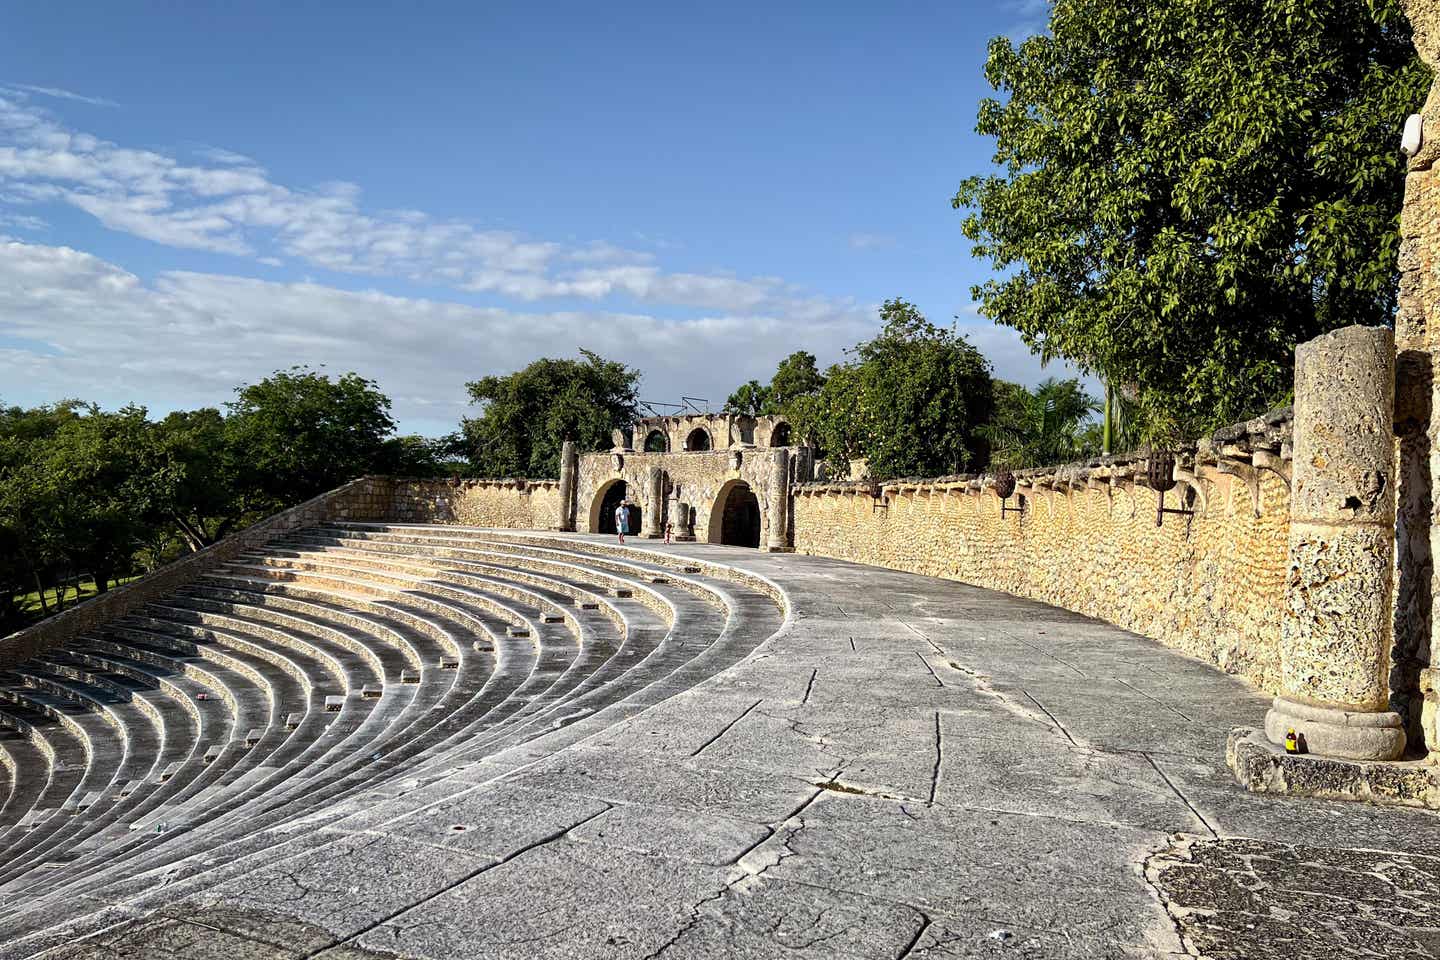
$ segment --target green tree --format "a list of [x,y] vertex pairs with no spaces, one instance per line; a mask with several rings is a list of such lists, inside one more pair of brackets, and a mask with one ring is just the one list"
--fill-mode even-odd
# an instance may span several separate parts
[[168,467],[155,446],[144,408],[129,406],[111,414],[95,406],[69,403],[27,411],[11,411],[0,433],[0,523],[16,546],[45,607],[45,592],[66,579],[82,574],[92,576],[100,592],[132,569],[135,554],[155,516],[159,494],[169,482]]
[[766,386],[755,379],[743,384],[730,395],[724,408],[728,412],[751,415],[781,415],[791,419],[802,418],[806,415],[800,408],[816,399],[826,379],[818,370],[815,355],[801,349],[781,360],[770,383]]
[[769,388],[752,379],[738,388],[729,396],[723,408],[725,412],[743,415],[756,416],[766,411],[770,393]]
[[802,349],[791,354],[780,362],[769,387],[763,412],[769,414],[788,415],[795,404],[818,394],[825,384],[825,378],[818,370],[816,356]]
[[1018,384],[999,381],[995,384],[996,409],[994,419],[977,431],[990,443],[992,467],[1014,468],[1053,465],[1071,461],[1096,452],[1092,418],[1100,409],[1098,401],[1086,393],[1078,380],[1047,378],[1032,391]]
[[395,426],[389,414],[390,401],[373,382],[352,372],[335,378],[299,366],[237,389],[237,399],[227,405],[226,438],[237,472],[236,482],[246,506],[266,511],[297,503],[379,468],[385,445]]
[[[204,408],[192,411],[176,411],[154,425],[155,442],[172,469],[167,475],[168,483],[157,496],[158,507],[190,550],[198,550],[224,537],[248,513],[264,505],[248,503],[242,485],[244,452],[231,446],[232,433],[218,408]],[[153,542],[164,542],[158,530]]]
[[473,472],[480,476],[545,478],[558,476],[560,446],[567,438],[575,441],[581,450],[609,449],[612,430],[629,427],[637,417],[637,390],[640,372],[582,349],[580,359],[539,359],[518,372],[503,376],[488,376],[466,385],[473,403],[484,404],[480,416],[462,421],[462,430],[470,451]]
[[984,315],[1018,330],[1026,343],[1046,357],[1063,356],[1114,383],[1133,384],[1140,406],[1210,423],[1239,419],[1285,397],[1295,344],[1340,325],[1389,323],[1393,313],[1403,161],[1394,146],[1402,121],[1424,98],[1430,78],[1414,52],[1399,0],[1056,0],[1048,32],[1014,45],[1004,37],[992,40],[984,75],[1002,97],[981,102],[977,130],[996,139],[999,174],[965,179],[952,203],[968,211],[963,230],[1001,275],[973,289]]
[[897,299],[886,302],[880,310],[883,327],[878,336],[847,351],[851,359],[830,369],[819,392],[791,404],[789,415],[801,435],[814,437],[826,455],[843,460],[867,458],[874,476],[939,475],[983,465],[989,456],[986,444],[975,428],[991,419],[994,398],[987,361],[964,337],[932,325],[910,303]]

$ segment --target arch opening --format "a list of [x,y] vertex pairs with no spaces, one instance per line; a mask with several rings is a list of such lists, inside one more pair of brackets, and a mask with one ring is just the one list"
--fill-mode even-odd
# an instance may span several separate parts
[[687,436],[686,443],[686,450],[691,451],[707,451],[712,448],[710,436],[708,432],[703,428],[696,428]]
[[644,444],[644,451],[650,453],[661,453],[668,452],[669,448],[669,441],[666,435],[660,430],[652,430],[647,434]]
[[627,503],[628,486],[624,480],[613,480],[607,484],[598,492],[592,505],[589,530],[604,534],[617,534],[616,510],[621,504],[625,504],[630,534],[639,534],[641,518],[639,507],[632,503]]
[[770,447],[783,447],[791,445],[791,429],[788,423],[782,422],[774,426],[771,435]]
[[710,528],[710,541],[729,545],[758,548],[761,540],[761,514],[758,499],[747,482],[735,479],[726,484],[713,507]]

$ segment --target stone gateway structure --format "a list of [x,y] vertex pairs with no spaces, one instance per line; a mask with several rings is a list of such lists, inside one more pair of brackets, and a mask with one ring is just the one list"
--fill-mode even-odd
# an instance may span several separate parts
[[590,533],[614,533],[614,510],[624,503],[632,506],[640,522],[631,526],[643,538],[661,538],[668,523],[673,536],[687,540],[785,551],[794,545],[790,514],[794,484],[811,480],[815,454],[809,446],[792,446],[789,425],[780,418],[721,414],[646,418],[638,421],[630,432],[617,431],[613,450],[582,455],[569,464],[570,475],[562,469],[561,488],[571,483],[575,491],[575,525],[561,528]]

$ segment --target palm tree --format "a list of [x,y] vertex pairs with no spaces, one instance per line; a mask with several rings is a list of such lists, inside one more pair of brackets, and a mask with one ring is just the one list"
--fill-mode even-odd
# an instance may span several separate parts
[[1017,468],[1057,464],[1077,459],[1089,453],[1090,418],[1102,409],[1100,403],[1085,392],[1078,380],[1047,378],[1032,390],[1013,384],[996,381],[996,419],[977,430],[991,444],[991,463],[994,467]]

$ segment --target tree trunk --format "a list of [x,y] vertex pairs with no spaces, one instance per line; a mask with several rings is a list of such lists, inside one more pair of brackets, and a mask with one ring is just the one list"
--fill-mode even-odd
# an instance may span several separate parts
[[1114,406],[1113,391],[1107,379],[1105,384],[1102,453],[1107,456],[1112,453],[1112,434],[1114,414]]
[[31,570],[37,587],[37,594],[39,598],[42,609],[42,614],[47,617],[50,615],[49,610],[49,606],[46,600],[46,588],[43,583],[38,570]]
[[192,553],[197,552],[206,545],[203,535],[197,532],[188,521],[177,513],[172,513],[172,519],[186,544]]

